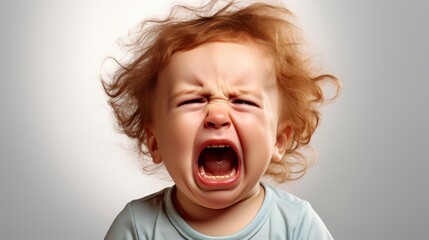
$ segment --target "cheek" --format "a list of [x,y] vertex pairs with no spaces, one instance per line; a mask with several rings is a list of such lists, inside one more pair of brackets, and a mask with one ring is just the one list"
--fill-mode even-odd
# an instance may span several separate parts
[[270,114],[267,114],[263,113],[248,115],[244,114],[236,116],[237,123],[236,127],[240,138],[240,140],[243,145],[243,150],[250,154],[255,154],[263,158],[270,158],[275,144],[276,134],[276,121],[273,121]]
[[164,158],[170,158],[184,155],[185,154],[190,154],[194,143],[196,133],[200,124],[197,122],[196,117],[189,116],[185,115],[176,115],[178,116],[173,115],[165,116],[163,118],[159,125],[159,137],[158,135],[160,149],[163,153]]

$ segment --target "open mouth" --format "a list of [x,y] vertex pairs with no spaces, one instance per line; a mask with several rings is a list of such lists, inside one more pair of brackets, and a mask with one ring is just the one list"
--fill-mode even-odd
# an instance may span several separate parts
[[201,152],[198,159],[198,168],[199,174],[202,180],[206,182],[223,183],[227,183],[234,180],[238,174],[238,167],[239,163],[237,154],[230,145],[209,145],[204,148]]

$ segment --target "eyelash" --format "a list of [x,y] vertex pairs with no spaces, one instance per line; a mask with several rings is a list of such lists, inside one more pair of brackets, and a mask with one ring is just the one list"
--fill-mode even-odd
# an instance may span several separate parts
[[231,102],[235,104],[239,104],[242,105],[240,104],[246,105],[253,106],[257,107],[258,105],[255,103],[251,101],[240,99],[235,99]]
[[[180,106],[188,104],[195,104],[204,103],[208,101],[204,98],[194,98],[196,99],[192,99],[184,101],[178,104],[178,106]],[[258,107],[259,106],[255,103],[251,101],[240,99],[233,99],[231,102],[231,103],[239,105],[245,105]]]
[[179,106],[180,106],[188,104],[203,103],[204,103],[207,101],[203,98],[195,98],[197,99],[193,99],[187,100],[183,102],[179,103],[178,107]]

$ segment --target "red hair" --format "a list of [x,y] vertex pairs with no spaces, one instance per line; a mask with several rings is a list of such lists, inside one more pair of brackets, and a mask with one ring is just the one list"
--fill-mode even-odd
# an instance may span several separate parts
[[298,30],[292,22],[292,14],[286,7],[262,3],[256,3],[240,6],[240,2],[230,1],[219,7],[219,0],[213,0],[203,8],[193,8],[182,6],[175,6],[169,16],[163,20],[150,20],[143,22],[134,42],[128,45],[131,49],[132,57],[127,63],[119,63],[119,67],[109,82],[102,80],[103,87],[110,98],[109,103],[112,107],[118,122],[119,130],[136,141],[139,151],[147,155],[145,127],[151,125],[153,120],[153,106],[155,89],[157,85],[158,75],[168,63],[174,54],[193,49],[203,44],[218,41],[252,41],[262,48],[272,57],[275,67],[281,105],[281,122],[286,120],[290,121],[293,134],[291,143],[282,161],[270,164],[266,174],[273,176],[275,180],[281,182],[298,178],[305,174],[311,160],[302,155],[300,149],[308,145],[315,130],[319,124],[320,114],[317,107],[325,102],[321,84],[327,81],[333,83],[336,88],[335,98],[340,93],[340,83],[333,75],[316,73],[300,51],[302,43]]

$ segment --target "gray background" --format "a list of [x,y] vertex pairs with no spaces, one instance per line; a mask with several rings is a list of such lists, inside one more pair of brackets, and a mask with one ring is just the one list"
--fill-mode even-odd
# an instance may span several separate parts
[[[159,15],[167,10],[171,1],[154,2],[131,0],[65,1],[17,0],[0,3],[1,44],[0,65],[1,92],[0,199],[0,239],[102,239],[114,217],[130,199],[141,197],[172,183],[141,173],[127,138],[115,133],[112,127],[113,120],[98,80],[102,60],[109,55],[120,56],[116,41],[118,37],[125,36],[130,28],[145,16]],[[343,84],[343,94],[336,102],[323,108],[324,118],[312,142],[319,155],[319,163],[301,180],[280,187],[310,201],[336,239],[429,239],[428,182],[428,141],[429,129],[428,96],[429,14],[427,1],[369,0],[291,0],[286,3],[298,16],[319,64],[339,77]]]

